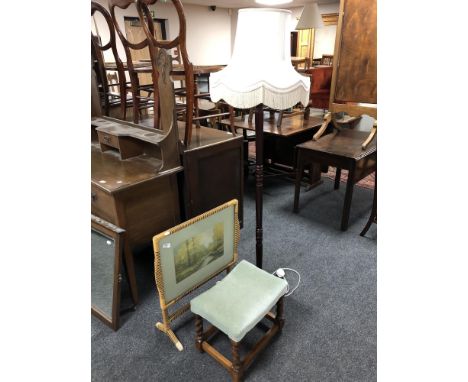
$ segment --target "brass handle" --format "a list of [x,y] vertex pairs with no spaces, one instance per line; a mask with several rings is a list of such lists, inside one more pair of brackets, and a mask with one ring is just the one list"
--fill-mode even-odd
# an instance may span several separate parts
[[103,137],[104,142],[108,144],[109,143],[111,142],[111,137],[106,135],[104,136]]

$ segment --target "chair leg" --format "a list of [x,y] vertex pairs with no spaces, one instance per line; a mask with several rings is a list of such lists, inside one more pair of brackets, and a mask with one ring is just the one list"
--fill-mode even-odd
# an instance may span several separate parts
[[341,230],[345,232],[348,228],[348,227],[350,212],[352,198],[354,185],[354,168],[353,168],[349,170],[347,183],[346,188],[345,198],[342,217],[341,226]]
[[203,323],[202,319],[199,315],[195,315],[195,320],[196,338],[195,345],[198,351],[202,353],[204,352],[202,347],[203,337]]
[[341,177],[341,168],[336,167],[336,174],[334,182],[334,188],[335,190],[339,189]]
[[366,234],[372,223],[376,221],[377,215],[377,173],[375,176],[375,183],[373,201],[372,210],[370,216],[366,225],[360,234],[360,236],[364,236]]
[[241,381],[242,373],[242,365],[240,360],[239,347],[239,343],[232,340],[231,341],[231,347],[233,359],[232,362],[232,378],[233,382],[239,382]]

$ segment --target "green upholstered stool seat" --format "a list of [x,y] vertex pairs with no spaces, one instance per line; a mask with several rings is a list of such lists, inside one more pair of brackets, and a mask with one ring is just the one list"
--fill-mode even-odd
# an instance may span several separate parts
[[227,335],[232,340],[238,342],[264,317],[287,291],[287,284],[285,280],[278,278],[246,261],[242,260],[227,276],[210,289],[193,299],[190,304],[193,313],[202,317]]

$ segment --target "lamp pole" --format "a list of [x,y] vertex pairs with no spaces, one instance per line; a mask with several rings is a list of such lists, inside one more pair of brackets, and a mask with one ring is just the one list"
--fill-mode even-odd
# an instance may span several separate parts
[[256,265],[260,268],[262,268],[263,256],[263,230],[262,226],[263,210],[263,160],[264,162],[263,148],[264,144],[263,139],[263,121],[264,117],[263,110],[263,104],[256,105],[255,116],[255,137],[256,159],[255,173],[256,185]]

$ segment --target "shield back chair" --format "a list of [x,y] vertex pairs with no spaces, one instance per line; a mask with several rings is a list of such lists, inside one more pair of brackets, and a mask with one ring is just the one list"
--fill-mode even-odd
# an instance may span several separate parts
[[[186,107],[185,116],[185,121],[184,144],[189,146],[191,138],[193,123],[197,123],[197,127],[199,127],[198,121],[207,118],[206,116],[198,117],[198,98],[204,97],[208,94],[198,94],[194,73],[194,67],[188,56],[186,42],[186,21],[182,5],[180,0],[171,0],[176,10],[179,20],[179,34],[173,40],[158,40],[154,35],[153,30],[154,30],[152,18],[148,6],[155,4],[158,0],[137,0],[136,3],[139,17],[146,35],[150,52],[150,57],[155,68],[155,60],[158,49],[170,50],[171,49],[177,49],[180,56],[183,67],[185,90]],[[210,117],[220,117],[230,115],[230,113],[221,113],[217,114],[211,114]],[[117,1],[125,4],[134,2],[130,0],[109,0],[112,1]],[[153,69],[153,77],[156,78],[158,74]],[[235,135],[234,129],[231,123],[231,132]],[[157,102],[157,98],[155,94],[155,102]],[[155,119],[155,127],[156,125],[156,117]]]
[[[127,97],[127,87],[124,66],[118,54],[116,46],[116,40],[114,24],[108,11],[101,5],[101,4],[91,1],[91,15],[92,17],[100,13],[106,22],[109,38],[109,42],[103,46],[100,36],[91,33],[91,43],[93,64],[97,79],[98,89],[100,93],[101,102],[104,115],[109,116],[111,107],[120,105],[120,119],[126,119],[126,114],[127,108],[132,106]],[[108,70],[104,59],[104,52],[109,50],[113,53],[115,68]],[[109,77],[115,79],[111,85],[109,81]],[[116,86],[119,91],[115,91]]]
[[[157,102],[157,93],[154,93],[154,89],[157,89],[157,80],[150,84],[141,84],[141,75],[153,73],[152,67],[147,63],[143,63],[135,61],[135,51],[140,51],[148,49],[148,39],[145,38],[138,42],[132,42],[127,38],[126,33],[122,30],[117,18],[115,8],[126,9],[135,1],[119,0],[109,0],[109,4],[110,14],[116,30],[125,52],[126,60],[126,68],[130,81],[131,90],[133,105],[133,122],[138,124],[141,120],[142,114],[142,110],[146,110],[154,107]],[[159,113],[154,109],[155,117],[158,123]],[[155,33],[153,24],[150,23],[151,34]]]
[[333,64],[333,55],[326,55],[324,54],[320,60],[320,65],[328,66],[332,66]]
[[[377,123],[377,7],[376,0],[341,0],[335,48],[333,70],[328,111],[324,118],[322,125],[311,141],[296,146],[296,179],[293,211],[298,212],[299,204],[300,182],[304,166],[311,165],[327,169],[330,165],[337,168],[334,188],[338,190],[342,168],[349,170],[340,230],[347,231],[354,184],[377,169],[377,145],[376,141]],[[356,24],[356,19],[362,21]],[[324,135],[327,131],[332,133]],[[370,126],[370,130],[365,128]]]

